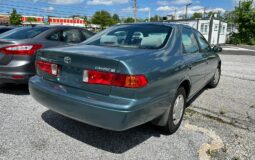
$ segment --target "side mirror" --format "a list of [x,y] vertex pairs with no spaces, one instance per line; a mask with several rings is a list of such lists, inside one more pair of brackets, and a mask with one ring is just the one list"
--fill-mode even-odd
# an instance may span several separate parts
[[222,48],[219,46],[214,46],[212,49],[213,52],[217,53],[222,52]]

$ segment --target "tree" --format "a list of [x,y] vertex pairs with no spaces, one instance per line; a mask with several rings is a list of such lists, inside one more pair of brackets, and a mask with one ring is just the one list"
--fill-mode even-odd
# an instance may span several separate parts
[[155,16],[150,18],[150,21],[153,22],[157,22],[161,21],[161,17],[159,15],[155,15]]
[[248,0],[246,1],[242,1],[240,2],[240,6],[235,8],[234,13],[234,17],[232,17],[234,21],[234,23],[238,25],[238,33],[232,35],[230,39],[230,42],[235,43],[241,43],[250,44],[254,45],[255,43],[255,10],[253,6],[253,0]]
[[30,25],[32,25],[32,22],[37,22],[37,19],[33,17],[28,17],[27,20],[28,23],[29,21]]
[[122,22],[121,21],[118,15],[116,14],[115,13],[112,17],[114,25],[115,24]]
[[95,12],[95,13],[92,18],[92,22],[93,24],[97,24],[101,26],[101,28],[105,28],[105,27],[113,25],[114,23],[110,13],[106,11],[99,11]]
[[17,13],[16,9],[13,9],[11,14],[10,17],[10,24],[13,25],[21,25],[22,23],[22,18],[21,20],[22,16],[21,15]]
[[193,12],[192,19],[202,18],[203,17],[202,13],[195,12],[194,14]]
[[91,24],[91,19],[90,21],[89,17],[85,16],[83,18],[85,22],[85,25],[87,25]]
[[233,24],[235,20],[235,12],[233,11],[226,11],[223,17],[223,19],[225,22]]
[[124,22],[127,23],[134,23],[135,22],[134,18],[130,17],[127,18],[127,20],[126,18]]

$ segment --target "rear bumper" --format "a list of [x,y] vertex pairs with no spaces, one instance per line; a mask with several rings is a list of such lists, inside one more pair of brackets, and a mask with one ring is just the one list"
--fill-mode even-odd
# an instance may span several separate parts
[[34,61],[29,58],[26,60],[27,59],[21,60],[12,60],[9,64],[5,65],[0,65],[0,83],[28,83],[29,78],[35,74],[35,70]]
[[130,128],[134,127],[147,122],[155,118],[160,115],[163,111],[157,103],[151,103],[150,99],[141,100],[125,99],[119,97],[115,97],[91,93],[82,90],[56,84],[56,83],[47,81],[37,76],[34,77],[29,80],[29,89],[32,96],[39,102],[50,109],[61,114],[76,120],[95,126],[111,130],[120,131],[126,130]]

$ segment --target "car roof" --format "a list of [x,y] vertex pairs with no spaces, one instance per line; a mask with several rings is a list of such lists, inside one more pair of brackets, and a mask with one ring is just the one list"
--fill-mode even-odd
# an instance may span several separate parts
[[37,28],[35,27],[41,27],[54,28],[64,28],[62,29],[68,28],[66,29],[71,28],[77,28],[81,29],[83,27],[71,26],[57,25],[38,25],[33,27]]
[[180,24],[172,22],[143,22],[141,23],[132,23],[118,24],[119,25],[160,25],[164,26],[177,27],[182,27],[191,28],[191,29],[193,28],[187,25]]
[[12,29],[16,27],[12,26],[0,26],[1,29],[4,28]]

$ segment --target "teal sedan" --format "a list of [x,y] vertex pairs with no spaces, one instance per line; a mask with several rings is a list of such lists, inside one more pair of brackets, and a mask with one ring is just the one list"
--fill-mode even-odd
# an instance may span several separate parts
[[167,23],[141,23],[137,24],[125,24],[113,26],[94,36],[89,39],[82,44],[73,46],[38,50],[36,60],[37,75],[31,78],[29,82],[29,89],[32,96],[40,103],[52,110],[63,115],[82,122],[95,126],[111,130],[120,131],[126,130],[150,121],[154,124],[162,127],[167,133],[172,134],[178,129],[182,121],[186,105],[194,96],[206,86],[215,87],[218,85],[221,73],[221,61],[217,53],[223,50],[218,46],[211,47],[203,36],[196,30],[190,27],[184,25]]

